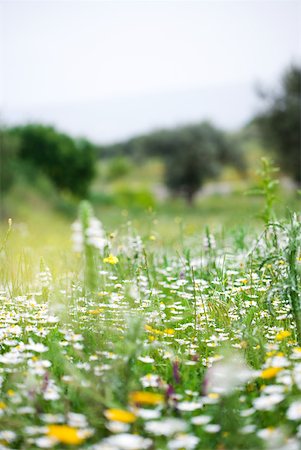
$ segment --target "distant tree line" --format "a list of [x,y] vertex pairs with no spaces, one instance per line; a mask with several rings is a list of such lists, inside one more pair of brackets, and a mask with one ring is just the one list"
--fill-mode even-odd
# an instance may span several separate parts
[[[123,143],[101,148],[101,158],[111,157],[119,155],[127,156],[136,160],[140,160],[151,157],[160,157],[164,161],[165,171],[165,183],[173,194],[183,196],[191,203],[197,191],[208,178],[218,175],[223,164],[233,164],[240,169],[244,167],[244,161],[236,140],[206,121],[200,124],[185,126],[167,130],[161,130],[131,139]],[[82,139],[73,139],[69,136],[56,130],[52,127],[35,124],[11,128],[1,132],[1,158],[2,162],[1,187],[2,192],[7,191],[14,181],[17,172],[21,170],[32,174],[32,170],[39,171],[48,177],[59,191],[65,191],[82,198],[87,195],[90,183],[95,173],[96,147],[86,140]],[[120,172],[122,166],[115,169]]]
[[[243,171],[245,167],[244,155],[241,148],[241,134],[231,135],[221,130],[207,121],[198,124],[183,126],[171,129],[159,130],[112,145],[97,147],[85,139],[75,139],[48,126],[34,124],[7,129],[0,132],[1,169],[0,178],[2,194],[13,185],[18,170],[26,171],[30,174],[34,170],[39,171],[48,177],[58,190],[68,192],[78,197],[87,196],[90,184],[94,176],[97,158],[122,157],[126,156],[138,161],[151,157],[160,157],[164,163],[165,171],[164,180],[173,195],[180,195],[186,198],[191,204],[196,193],[207,179],[217,176],[224,165],[232,165]],[[285,72],[278,90],[272,92],[262,91],[261,96],[264,102],[264,109],[254,117],[250,124],[260,132],[266,147],[273,150],[282,169],[300,185],[301,180],[300,99],[301,87],[301,70],[299,66],[294,65]],[[114,169],[117,174],[127,169],[120,159]]]
[[[222,165],[231,164],[242,170],[245,165],[244,157],[241,146],[245,133],[230,136],[207,122],[199,124],[180,127],[174,129],[157,131],[130,139],[124,142],[102,148],[102,153],[107,156],[126,155],[134,158],[139,161],[142,157],[157,156],[163,158],[165,165],[165,181],[167,185],[174,194],[182,194],[191,202],[196,192],[202,185],[206,178],[214,177],[219,173]],[[291,177],[300,187],[301,181],[301,67],[294,64],[285,71],[280,83],[279,88],[273,91],[265,89],[258,92],[263,102],[263,108],[246,126],[246,130],[252,128],[261,139],[265,148],[274,156],[282,171]]]
[[238,142],[235,138],[220,130],[207,121],[199,124],[178,127],[173,129],[156,131],[106,148],[101,151],[107,156],[126,155],[132,157],[139,161],[141,158],[154,157],[163,158],[165,170],[165,183],[173,194],[184,196],[190,204],[193,200],[195,195],[206,179],[218,176],[223,165],[230,164],[244,170],[245,164],[244,159]]

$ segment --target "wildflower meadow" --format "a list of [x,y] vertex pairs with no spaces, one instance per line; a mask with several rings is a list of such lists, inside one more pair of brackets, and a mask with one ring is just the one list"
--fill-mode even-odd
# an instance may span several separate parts
[[301,0],[0,0],[0,450],[301,450],[301,25]]
[[157,233],[141,237],[130,222],[115,230],[106,230],[88,202],[81,202],[77,219],[70,228],[70,248],[65,251],[48,247],[48,257],[38,258],[32,248],[26,246],[18,253],[12,244],[20,229],[10,220],[1,244],[0,363],[0,449],[39,449],[140,450],[210,449],[223,450],[246,449],[299,450],[301,434],[301,319],[300,286],[301,258],[301,222],[297,213],[291,212],[279,220],[273,212],[273,184],[263,183],[266,205],[261,226],[248,233],[241,229],[234,233],[212,233],[208,228],[183,237],[178,248],[166,243]]

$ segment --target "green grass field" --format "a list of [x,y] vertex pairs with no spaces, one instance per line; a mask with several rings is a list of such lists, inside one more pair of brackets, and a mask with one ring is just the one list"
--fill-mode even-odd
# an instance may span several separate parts
[[[96,450],[180,449],[221,450],[249,449],[298,450],[301,433],[301,324],[300,291],[301,256],[300,249],[300,219],[288,211],[299,211],[297,198],[280,191],[274,205],[268,205],[273,189],[268,188],[265,197],[247,196],[238,188],[230,195],[214,195],[198,198],[193,208],[178,200],[163,200],[147,206],[144,202],[156,172],[153,165],[109,184],[95,184],[92,198],[94,214],[88,203],[82,204],[76,224],[70,227],[76,217],[71,207],[68,215],[59,214],[59,208],[49,209],[46,202],[34,192],[27,196],[27,204],[16,203],[12,226],[3,223],[1,230],[0,379],[0,449],[74,448]],[[264,221],[259,216],[268,207],[269,218]],[[145,193],[141,197],[132,195],[133,191]]]

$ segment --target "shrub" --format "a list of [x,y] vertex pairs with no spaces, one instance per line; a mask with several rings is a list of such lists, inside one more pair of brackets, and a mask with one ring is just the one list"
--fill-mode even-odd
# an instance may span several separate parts
[[61,191],[67,191],[79,197],[83,197],[87,194],[89,186],[95,172],[95,151],[93,145],[84,139],[74,140],[65,134],[57,132],[54,128],[35,124],[11,129],[9,132],[10,139],[14,139],[18,146],[18,155],[20,159],[31,163],[49,177],[57,188]]

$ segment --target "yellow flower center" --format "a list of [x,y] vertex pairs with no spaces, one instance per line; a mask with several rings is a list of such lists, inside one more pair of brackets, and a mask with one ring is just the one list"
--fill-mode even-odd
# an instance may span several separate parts
[[287,330],[283,330],[281,331],[277,334],[275,339],[278,341],[281,341],[290,336],[291,336],[291,332]]
[[136,391],[131,393],[130,392],[129,398],[130,402],[136,404],[142,404],[155,405],[163,403],[165,397],[161,394],[142,391]]
[[284,370],[280,367],[271,367],[262,371],[260,377],[264,379],[269,379],[274,377],[282,370]]
[[84,440],[84,438],[80,436],[78,430],[75,428],[71,427],[67,425],[49,425],[48,428],[47,435],[51,438],[53,438],[61,443],[69,445],[74,445],[81,444]]
[[107,419],[112,421],[116,421],[124,423],[132,423],[136,421],[136,417],[133,413],[126,410],[118,409],[109,409],[104,412]]
[[119,260],[118,259],[117,257],[111,254],[109,256],[104,258],[103,261],[104,263],[108,263],[112,265],[113,265],[117,264]]

